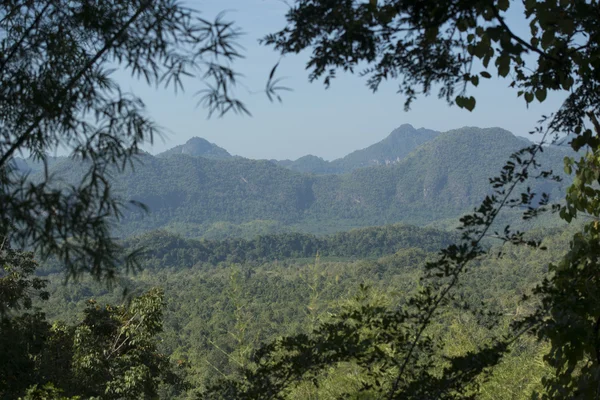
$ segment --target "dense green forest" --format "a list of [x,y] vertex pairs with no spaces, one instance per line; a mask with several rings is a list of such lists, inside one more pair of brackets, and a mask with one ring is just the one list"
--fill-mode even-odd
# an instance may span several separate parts
[[[244,59],[243,31],[222,12],[211,18],[184,0],[50,0],[0,2],[0,399],[45,400],[90,400],[178,399],[229,400],[444,399],[600,399],[600,8],[597,0],[289,1],[278,31],[259,15],[259,43],[277,53],[259,92],[243,82],[239,62]],[[279,73],[283,62],[301,53],[310,82],[321,81],[327,88],[342,72],[359,75],[373,92],[392,81],[407,113],[418,97],[431,95],[463,111],[474,111],[481,101],[507,105],[500,92],[484,97],[474,89],[492,78],[506,79],[505,88],[530,111],[554,93],[557,98],[530,129],[534,142],[499,128],[466,127],[442,132],[402,125],[381,142],[330,162],[310,154],[296,160],[248,160],[198,136],[155,156],[144,150],[171,128],[163,128],[137,92],[141,87],[173,89],[176,94],[194,87],[197,104],[210,116],[250,115],[260,104],[243,97],[260,93],[273,104],[290,90]],[[319,111],[318,118],[378,118],[372,110],[332,102]],[[518,118],[494,108],[494,117]],[[240,64],[254,74],[252,58]]]
[[170,267],[177,268],[193,266],[197,263],[218,264],[222,262],[253,264],[292,258],[311,258],[318,254],[326,257],[361,258],[372,258],[393,253],[399,249],[419,247],[429,252],[433,252],[452,243],[459,236],[431,229],[423,229],[410,226],[395,225],[382,227],[358,229],[322,237],[306,234],[297,233],[262,235],[250,240],[230,238],[219,241],[213,240],[204,240],[200,241],[187,239],[163,232],[153,232],[129,239],[125,243],[126,247],[146,249],[144,264],[146,268],[160,268]]
[[[492,149],[499,165],[504,156],[527,142],[499,129],[486,130],[467,128],[429,137],[397,161],[387,165],[358,168],[346,174],[300,174],[269,162],[232,157],[205,141],[196,141],[156,157],[144,154],[134,170],[116,177],[115,188],[150,207],[150,214],[126,214],[122,231],[124,251],[142,249],[139,271],[120,277],[114,289],[88,278],[65,284],[61,262],[49,260],[37,268],[37,274],[48,281],[49,299],[33,301],[49,321],[59,321],[66,333],[84,329],[90,298],[97,304],[127,304],[158,287],[164,290],[164,309],[157,350],[171,365],[156,390],[164,398],[190,398],[207,395],[225,379],[238,379],[244,368],[252,367],[254,352],[279,337],[307,334],[358,306],[388,307],[405,301],[418,288],[424,265],[435,260],[439,250],[459,241],[455,215],[468,210],[488,191],[488,172],[470,168],[482,160],[469,149]],[[558,228],[551,214],[528,225],[516,221],[520,210],[506,210],[498,219],[497,227],[509,222],[535,229],[528,237],[543,239],[549,250],[530,250],[489,241],[490,255],[478,260],[461,286],[455,304],[448,306],[432,328],[454,344],[445,350],[456,356],[475,349],[472,343],[503,332],[511,321],[534,306],[520,300],[547,272],[547,262],[566,248],[564,240],[575,228]],[[548,371],[541,362],[546,347],[530,339],[522,339],[519,351],[508,356],[482,386],[483,398],[528,398]],[[336,398],[367,378],[350,363],[332,370],[312,385],[301,381],[288,392],[288,399]],[[487,327],[485,318],[467,308],[484,302],[490,311],[503,314],[502,323]],[[78,178],[71,160],[56,159],[51,168],[67,180]],[[409,219],[406,215],[440,229],[401,224],[357,228],[353,227]],[[558,164],[566,151],[560,148],[548,148],[545,161]],[[562,187],[540,180],[539,187],[559,194]],[[386,145],[411,129],[405,126],[385,140]],[[512,394],[498,397],[498,392],[510,389]],[[528,372],[519,374],[517,364]]]
[[[33,301],[33,322],[22,322],[11,335],[19,335],[19,329],[34,329],[50,343],[59,343],[74,368],[51,379],[54,386],[40,389],[43,393],[99,393],[103,386],[86,388],[67,383],[86,371],[76,355],[98,349],[80,349],[75,335],[89,331],[90,320],[99,316],[125,331],[131,329],[122,318],[134,318],[130,304],[156,304],[145,310],[158,324],[131,332],[141,338],[157,337],[155,384],[146,390],[143,375],[132,384],[131,393],[152,392],[163,398],[230,397],[217,392],[227,387],[223,382],[240,380],[246,368],[259,368],[254,355],[265,345],[283,337],[295,338],[315,331],[359,310],[395,308],[417,292],[425,265],[436,260],[439,250],[460,242],[460,232],[456,232],[457,216],[473,207],[489,190],[488,178],[508,154],[529,142],[502,130],[467,128],[423,137],[421,142],[400,143],[396,149],[390,143],[418,131],[403,125],[382,143],[369,147],[369,158],[378,148],[398,152],[397,160],[384,165],[350,169],[350,173],[299,173],[267,161],[255,161],[232,156],[204,140],[195,140],[156,157],[144,153],[133,170],[114,176],[114,187],[125,196],[147,204],[150,214],[132,210],[125,214],[119,231],[124,252],[141,250],[138,266],[127,275],[120,275],[112,288],[87,277],[65,284],[61,261],[50,259],[36,268],[37,275],[47,283],[45,295]],[[498,229],[509,223],[532,229],[527,238],[542,240],[548,250],[530,249],[487,241],[488,254],[474,261],[455,298],[431,324],[432,333],[453,344],[444,348],[447,356],[460,356],[478,348],[474,346],[506,331],[511,322],[535,308],[521,298],[548,274],[547,263],[566,249],[565,239],[575,231],[577,224],[565,227],[551,213],[530,223],[518,221],[522,209],[506,209],[496,220]],[[524,337],[488,379],[479,382],[481,398],[529,398],[549,371],[542,360],[548,346]],[[361,365],[348,361],[309,382],[301,380],[287,389],[287,399],[336,398],[370,382]],[[50,168],[67,182],[79,179],[80,172],[69,159],[54,159]],[[35,375],[24,378],[20,393],[54,365],[45,353],[38,354],[39,363],[28,367]],[[543,156],[545,162],[558,166],[568,150],[549,146]],[[558,196],[564,184],[539,179],[534,186]],[[40,180],[39,165],[21,159],[18,167]],[[487,312],[502,316],[495,324],[473,310],[485,303]],[[97,340],[100,347],[120,339],[116,332]],[[122,366],[121,375],[137,369],[136,359]],[[121,385],[117,375],[111,375],[108,387]],[[124,360],[139,350],[126,348]],[[472,169],[486,158],[486,168]],[[408,219],[430,227],[405,224]],[[114,372],[116,367],[109,363],[102,367]],[[366,331],[378,336],[376,327]],[[395,220],[401,224],[382,225]],[[158,304],[165,304],[160,314]]]
[[[409,227],[391,226],[353,231],[319,239],[322,248],[289,248],[304,240],[306,245],[314,245],[316,237],[305,235],[276,235],[245,242],[238,240],[196,242],[158,232],[146,234],[134,240],[139,244],[146,244],[151,253],[144,257],[144,271],[121,279],[120,289],[108,290],[105,285],[89,280],[64,285],[61,274],[49,274],[49,300],[38,303],[50,318],[73,323],[85,309],[87,299],[94,298],[100,304],[122,302],[122,287],[128,287],[129,296],[140,294],[154,287],[165,288],[164,331],[159,334],[159,349],[174,362],[185,365],[183,374],[194,388],[167,395],[184,399],[202,391],[225,376],[235,377],[240,365],[249,365],[252,354],[260,345],[281,336],[310,332],[322,322],[331,320],[345,307],[358,307],[361,303],[389,305],[402,301],[416,289],[425,262],[433,260],[439,247],[453,238],[446,233]],[[452,343],[448,350],[458,355],[472,349],[473,343],[506,328],[507,324],[534,306],[520,299],[547,273],[547,263],[564,250],[570,231],[562,229],[533,231],[531,237],[543,238],[548,250],[535,250],[507,245],[499,247],[475,263],[459,290],[460,302],[448,308],[434,326]],[[482,387],[483,399],[525,399],[540,388],[540,381],[548,372],[541,362],[546,346],[524,338]],[[320,378],[318,385],[301,384],[292,391],[289,398],[335,398],[364,378],[342,367]],[[477,305],[482,302],[503,315],[502,324],[486,328],[485,317],[467,309],[465,305]],[[234,258],[211,260],[199,252],[199,248],[230,254]],[[257,254],[258,245],[271,243]]]

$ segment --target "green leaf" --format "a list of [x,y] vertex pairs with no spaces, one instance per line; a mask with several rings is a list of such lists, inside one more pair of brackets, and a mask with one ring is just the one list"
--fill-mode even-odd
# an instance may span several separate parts
[[535,96],[540,103],[544,101],[545,100],[547,95],[547,90],[544,88],[542,88],[535,91]]
[[487,79],[491,78],[491,74],[490,73],[486,71],[482,71],[481,73],[480,71],[480,75],[484,78],[488,78]]
[[539,43],[539,39],[536,37],[532,37],[530,41],[530,44],[534,47],[538,47]]
[[570,90],[570,89],[574,83],[575,82],[573,77],[572,76],[568,76],[561,80],[561,83],[564,90]]
[[504,11],[508,10],[509,6],[510,5],[509,0],[498,0],[498,4],[497,5],[498,9]]
[[474,97],[472,96],[468,97],[462,96],[457,96],[455,100],[456,105],[461,108],[464,108],[470,111],[472,111],[475,107],[476,101]]
[[572,167],[571,163],[567,163],[566,160],[567,162],[566,158],[565,161],[564,170],[566,174],[571,175],[572,173]]
[[486,54],[483,59],[482,62],[484,66],[485,67],[487,68],[491,59],[491,55],[490,54]]
[[524,1],[524,5],[526,9],[526,10],[530,10],[534,8],[537,2],[535,1],[537,0],[526,0]]
[[498,72],[499,76],[506,77],[510,71],[510,60],[509,56],[505,53],[504,53],[496,60],[496,64],[498,69]]
[[547,30],[542,34],[541,43],[542,48],[547,49],[551,44],[554,40],[555,36],[555,34],[554,30]]
[[464,107],[468,110],[471,111],[475,108],[476,102],[475,98],[473,96],[469,96],[471,97],[465,99]]
[[524,97],[527,103],[531,103],[532,102],[534,98],[534,94],[530,92],[526,92],[525,94],[524,92]]

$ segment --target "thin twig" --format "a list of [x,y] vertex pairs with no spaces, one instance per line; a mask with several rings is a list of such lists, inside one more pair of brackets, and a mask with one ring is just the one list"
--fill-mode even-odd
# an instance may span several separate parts
[[[415,338],[412,342],[407,355],[406,355],[390,392],[389,399],[393,399],[400,383],[402,377],[421,337],[428,326],[434,314],[451,289],[457,284],[461,272],[471,259],[467,257],[467,261],[459,265],[452,274],[452,279],[440,294],[430,309],[422,323],[420,328]],[[504,197],[498,206],[491,214],[489,218],[486,222],[486,226],[480,233],[476,240],[472,242],[470,253],[466,256],[473,256],[475,250],[479,245],[492,225],[495,219],[507,201],[518,184],[521,183],[519,179],[515,179]],[[531,153],[531,157],[523,166],[522,173],[526,171],[534,162],[536,156],[550,130],[546,130],[540,142]]]
[[491,8],[493,11],[494,15],[502,27],[512,38],[525,47],[530,50],[536,53],[545,58],[552,60],[556,62],[560,62],[561,60],[555,57],[548,54],[537,47],[535,47],[528,43],[523,39],[512,32],[512,31],[506,23],[504,19],[500,14],[499,11],[494,4],[491,4]]
[[[150,0],[141,6],[136,12],[115,35],[108,40],[100,51],[91,59],[84,66],[68,83],[61,92],[60,97],[65,96],[79,81],[88,70],[93,67],[98,60],[104,55],[125,32],[131,24],[135,22],[140,16],[152,3]],[[37,117],[34,121],[19,138],[7,151],[0,159],[0,167],[4,165],[17,149],[18,149],[28,140],[30,135],[39,125],[46,116],[47,111],[43,111],[41,115]]]

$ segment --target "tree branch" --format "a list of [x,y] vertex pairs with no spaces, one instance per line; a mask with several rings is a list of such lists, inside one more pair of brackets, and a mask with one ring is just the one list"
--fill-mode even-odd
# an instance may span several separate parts
[[[460,273],[472,258],[468,258],[475,255],[475,250],[483,239],[501,210],[504,206],[520,181],[519,179],[515,179],[498,206],[491,214],[484,228],[477,237],[471,244],[472,250],[468,253],[466,261],[458,265],[452,275],[452,279],[440,294],[425,317],[417,334],[411,345],[407,355],[406,355],[390,392],[389,399],[392,400],[399,386],[401,377],[402,377],[421,337],[431,321],[435,312],[439,307],[449,292],[458,282]],[[526,171],[535,162],[535,157],[540,150],[549,131],[547,130],[539,143],[532,152],[530,158],[524,166],[522,171]]]
[[6,66],[10,60],[16,53],[19,48],[30,34],[37,26],[41,20],[45,12],[49,7],[53,1],[48,1],[36,17],[33,23],[27,28],[25,32],[22,36],[11,48],[8,54],[4,60],[0,64],[0,72],[3,71]]
[[493,11],[494,15],[502,27],[510,36],[512,38],[520,44],[529,50],[534,52],[545,58],[552,60],[556,62],[560,62],[561,60],[548,54],[537,47],[533,46],[520,37],[513,33],[509,26],[506,23],[504,19],[500,14],[498,9],[496,8],[494,4],[490,4]]
[[[141,6],[136,12],[115,35],[108,40],[100,51],[98,51],[94,57],[88,61],[82,69],[73,77],[71,79],[62,91],[59,97],[65,96],[78,82],[83,76],[113,45],[125,32],[133,22],[135,22],[144,11],[151,5],[151,1],[148,1]],[[14,153],[17,150],[24,144],[34,130],[41,122],[45,118],[47,113],[45,111],[40,115],[34,121],[18,139],[7,151],[0,159],[0,168],[7,162]]]

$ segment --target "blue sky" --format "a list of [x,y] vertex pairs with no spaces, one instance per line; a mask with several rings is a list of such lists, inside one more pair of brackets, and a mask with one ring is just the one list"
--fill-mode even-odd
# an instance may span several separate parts
[[[153,154],[182,143],[194,136],[202,137],[223,147],[233,154],[251,158],[295,159],[306,154],[312,154],[331,160],[345,155],[354,150],[366,147],[384,138],[395,128],[403,123],[444,131],[464,126],[501,127],[524,137],[535,126],[541,115],[555,111],[561,99],[550,95],[544,104],[535,104],[527,109],[522,99],[516,97],[516,90],[508,88],[509,81],[499,79],[483,80],[473,94],[477,99],[477,107],[473,113],[446,104],[435,96],[419,98],[407,113],[403,107],[404,99],[396,93],[396,84],[392,81],[383,84],[375,95],[365,85],[364,80],[356,76],[340,74],[327,91],[321,83],[309,83],[304,68],[308,55],[287,56],[281,60],[278,75],[287,77],[284,84],[294,90],[283,94],[283,104],[269,102],[265,95],[248,93],[263,89],[271,68],[280,58],[272,49],[258,45],[257,40],[265,34],[282,28],[287,7],[282,0],[188,0],[187,5],[202,11],[205,17],[214,17],[219,11],[228,10],[228,18],[234,20],[246,34],[241,40],[246,58],[236,64],[236,69],[244,75],[243,81],[245,88],[240,87],[238,93],[246,102],[253,116],[249,117],[230,114],[222,118],[207,119],[207,111],[196,106],[197,100],[193,93],[202,88],[201,82],[189,82],[184,93],[175,94],[170,90],[150,88],[141,83],[127,78],[121,80],[122,85],[142,97],[155,120],[168,131],[165,142],[158,140],[153,147],[146,147]],[[525,32],[526,25],[515,17],[512,21],[515,31]]]

